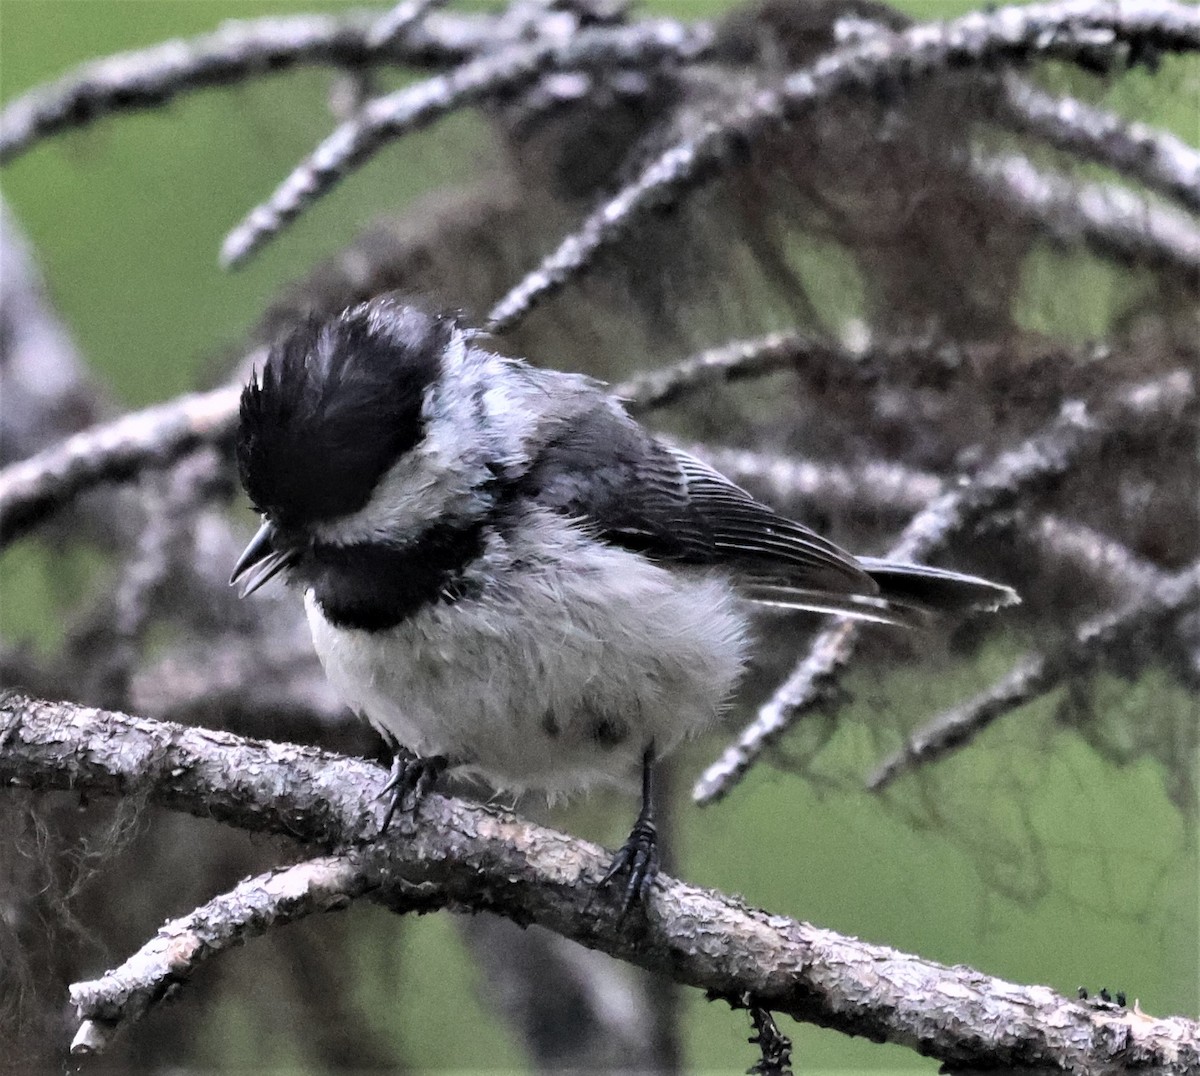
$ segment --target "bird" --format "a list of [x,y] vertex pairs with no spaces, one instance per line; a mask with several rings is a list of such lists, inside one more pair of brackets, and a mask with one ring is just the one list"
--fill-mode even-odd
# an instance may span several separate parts
[[779,514],[705,463],[649,432],[598,380],[497,354],[456,315],[429,312],[389,292],[325,318],[307,317],[278,339],[241,393],[234,452],[240,481],[262,524],[231,573],[244,598],[280,574],[301,591],[316,654],[342,700],[380,733],[393,754],[381,833],[399,810],[412,811],[447,768],[482,777],[498,791],[540,791],[552,799],[641,774],[641,806],[629,838],[613,857],[600,885],[619,887],[623,914],[646,901],[659,867],[654,778],[656,762],[720,717],[747,663],[755,604],[809,610],[910,627],[939,614],[997,608],[1018,600],[1009,586],[950,570],[853,556],[800,523]]

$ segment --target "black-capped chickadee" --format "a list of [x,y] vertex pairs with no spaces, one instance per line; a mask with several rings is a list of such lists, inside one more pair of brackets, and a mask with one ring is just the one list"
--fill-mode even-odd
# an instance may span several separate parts
[[931,612],[991,608],[1016,600],[1009,587],[949,571],[853,557],[809,529],[774,512],[705,464],[648,434],[594,379],[535,367],[491,353],[452,319],[431,316],[386,295],[300,328],[278,344],[242,393],[236,455],[242,483],[264,522],[232,573],[247,595],[282,571],[302,588],[314,645],[328,676],[349,706],[367,718],[395,751],[385,829],[397,806],[414,804],[447,765],[476,771],[499,789],[570,793],[600,782],[620,782],[641,763],[644,799],[635,827],[605,876],[624,879],[625,907],[643,897],[658,868],[651,782],[653,761],[713,722],[740,676],[748,648],[749,603],[757,602],[907,625]]

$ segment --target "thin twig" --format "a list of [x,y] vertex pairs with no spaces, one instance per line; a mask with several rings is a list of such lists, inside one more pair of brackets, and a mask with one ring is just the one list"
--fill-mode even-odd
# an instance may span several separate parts
[[373,50],[384,50],[400,44],[411,29],[427,17],[431,11],[444,5],[448,0],[401,0],[386,14],[378,19],[371,27],[366,37],[366,46]]
[[1200,9],[1166,0],[1146,0],[1138,5],[1097,3],[1092,0],[1067,0],[1063,2],[1004,8],[990,13],[976,12],[953,21],[917,26],[886,39],[879,37],[831,51],[812,65],[789,75],[778,89],[760,91],[721,121],[707,123],[697,136],[671,147],[646,167],[637,178],[604,203],[493,307],[487,323],[494,333],[513,328],[536,305],[592,266],[599,252],[630,233],[643,213],[670,207],[688,193],[745,158],[746,151],[771,132],[810,109],[841,94],[870,92],[883,85],[895,90],[914,85],[952,66],[1031,62],[1043,57],[1077,58],[1079,46],[1143,40],[1167,51],[1200,49]]
[[355,855],[321,856],[243,880],[233,890],[210,901],[185,916],[165,923],[152,939],[118,967],[98,979],[72,984],[69,995],[81,1021],[70,1050],[75,1055],[97,1054],[109,1045],[114,1037],[189,980],[203,962],[270,930],[316,913],[340,910],[375,884]]
[[202,444],[220,444],[231,436],[242,386],[228,386],[204,393],[190,394],[170,402],[126,415],[112,422],[80,432],[60,444],[0,471],[0,548],[20,536],[42,519],[84,490],[104,482],[118,481],[151,469],[166,467]]
[[[1076,98],[1049,93],[1022,76],[1009,71],[995,80],[997,92],[990,105],[996,119],[1008,129],[1042,139],[1056,148],[1107,167],[1177,201],[1192,210],[1200,210],[1200,152],[1169,132],[1124,118]],[[895,30],[879,21],[850,17],[838,20],[834,32],[839,43],[893,34]],[[1095,59],[1103,67],[1119,62],[1115,55],[1105,56],[1102,51]]]
[[1054,95],[1011,73],[1002,78],[1002,93],[998,102],[998,119],[1010,129],[1040,138],[1056,148],[1108,167],[1143,184],[1147,189],[1166,195],[1194,211],[1200,211],[1200,151],[1170,133],[1122,117],[1072,97]]
[[748,1042],[759,1047],[761,1058],[747,1071],[749,1076],[792,1076],[792,1045],[789,1039],[780,1032],[770,1012],[752,1003],[749,1010],[754,1032]]
[[[147,802],[257,832],[272,832],[321,850],[352,849],[368,880],[382,880],[372,899],[409,908],[414,898],[494,912],[547,927],[563,936],[722,997],[752,997],[763,1008],[877,1040],[903,1043],[954,1068],[1038,1068],[1115,1076],[1135,1065],[1180,1073],[1200,1064],[1200,1027],[1185,1018],[1152,1019],[1126,1011],[1095,1010],[1040,986],[1020,987],[960,966],[953,968],[746,907],[741,901],[660,875],[637,931],[619,917],[616,899],[596,889],[607,859],[601,848],[539,827],[498,810],[430,794],[409,823],[379,836],[377,794],[386,774],[362,761],[286,744],[256,741],[62,703],[46,703],[11,694],[0,701],[0,780],[42,790],[71,788],[99,795],[143,795]],[[89,995],[89,1007],[120,1020],[119,989],[113,1007],[100,991]]]
[[[1068,405],[1043,431],[999,457],[973,477],[948,489],[912,520],[886,555],[886,559],[920,563],[987,514],[1015,507],[1020,496],[1067,472],[1085,454],[1092,454],[1131,429],[1159,424],[1195,404],[1195,383],[1190,372],[1180,371],[1122,390],[1098,416],[1079,403]],[[855,652],[861,628],[856,621],[841,618],[819,633],[808,653],[740,735],[702,775],[692,791],[696,803],[707,804],[723,798],[749,770],[756,760],[804,714],[827,697]]]
[[1200,287],[1200,229],[1189,215],[1149,200],[1128,189],[1112,184],[1082,183],[1066,175],[1039,168],[1021,154],[997,156],[978,155],[972,164],[972,174],[1024,215],[1032,217],[1049,238],[1066,247],[1084,245],[1121,264],[1178,270],[1193,288]]
[[979,734],[1003,716],[1050,692],[1072,673],[1097,665],[1115,648],[1127,644],[1132,635],[1171,621],[1200,600],[1200,564],[1166,578],[1119,609],[1090,619],[1078,627],[1064,644],[1053,650],[1028,653],[1005,676],[976,697],[937,716],[907,736],[904,746],[883,761],[867,780],[868,790],[880,791],[901,775],[943,758],[972,742]]
[[666,61],[691,62],[706,54],[713,42],[712,28],[703,23],[688,27],[670,20],[652,20],[629,26],[585,28],[564,41],[552,39],[514,45],[470,61],[450,72],[367,103],[357,114],[337,128],[271,195],[228,234],[222,246],[221,261],[225,267],[237,267],[312,204],[391,141],[421,129],[457,109],[519,89],[551,71],[603,68],[616,64],[643,67]]
[[51,84],[36,87],[12,101],[0,114],[0,164],[8,163],[43,139],[118,112],[161,107],[181,94],[269,75],[301,65],[320,65],[344,68],[383,63],[438,65],[461,62],[495,43],[498,31],[496,20],[472,16],[432,16],[410,25],[404,33],[374,45],[370,38],[379,16],[361,11],[340,15],[297,15],[228,22],[214,32],[186,40],[173,40],[145,49],[121,53],[81,66]]
[[856,367],[857,356],[838,346],[801,332],[786,331],[773,333],[762,337],[730,343],[701,352],[673,365],[643,373],[620,384],[613,389],[614,394],[625,400],[630,411],[637,414],[669,406],[699,389],[761,376],[779,371],[799,369],[810,363],[821,367],[842,366],[849,372]]

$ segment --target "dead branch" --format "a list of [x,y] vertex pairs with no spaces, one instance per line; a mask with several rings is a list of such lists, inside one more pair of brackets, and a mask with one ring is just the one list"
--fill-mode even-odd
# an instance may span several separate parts
[[1200,211],[1200,152],[1170,133],[1119,116],[1073,97],[1051,95],[1024,79],[1010,74],[1003,78],[998,118],[1010,129],[1039,138],[1058,149],[1106,166],[1143,184],[1147,189],[1171,197],[1192,211]]
[[0,164],[7,164],[41,140],[119,112],[161,107],[184,93],[270,75],[302,65],[318,65],[342,68],[382,63],[401,63],[425,66],[460,62],[496,40],[496,20],[435,14],[409,24],[401,34],[372,39],[378,16],[359,10],[342,15],[301,15],[230,21],[212,33],[118,54],[85,64],[51,84],[35,88],[12,101],[0,114]]
[[1018,153],[999,156],[977,156],[971,171],[984,185],[1036,223],[1047,239],[1065,247],[1087,246],[1102,256],[1131,267],[1140,265],[1177,271],[1193,289],[1200,283],[1200,230],[1190,216],[1165,205],[1158,205],[1128,189],[1112,184],[1081,183],[1066,175],[1042,169]]
[[[911,520],[885,558],[920,563],[939,549],[955,534],[978,522],[985,514],[1014,507],[1021,496],[1069,470],[1083,454],[1096,452],[1110,439],[1132,429],[1161,422],[1164,415],[1176,414],[1195,405],[1195,384],[1191,373],[1181,371],[1121,390],[1103,413],[1094,416],[1082,403],[1070,403],[1046,429],[1015,448],[1002,453],[979,473],[946,491]],[[699,777],[692,794],[697,803],[711,803],[727,794],[769,746],[790,729],[799,717],[827,698],[856,649],[861,627],[854,621],[840,618],[818,635],[807,654],[731,746]]]
[[342,179],[367,162],[387,143],[423,128],[455,110],[521,88],[551,72],[628,65],[640,67],[667,61],[686,62],[699,58],[712,46],[712,28],[702,23],[690,27],[670,20],[655,20],[628,26],[587,28],[563,41],[552,39],[517,45],[473,59],[448,73],[369,102],[332,133],[283,182],[266,202],[254,208],[227,236],[222,245],[221,262],[227,269],[240,265]]
[[645,167],[637,178],[605,202],[494,306],[487,321],[492,332],[510,330],[538,304],[591,267],[599,253],[633,231],[644,213],[667,209],[693,190],[743,159],[759,140],[839,95],[909,87],[952,66],[1029,63],[1046,56],[1078,60],[1078,48],[1124,41],[1143,41],[1164,49],[1192,50],[1200,47],[1200,10],[1168,0],[1150,0],[1137,6],[1098,4],[1088,0],[1066,0],[1062,2],[1005,8],[988,14],[977,12],[949,22],[920,25],[887,38],[877,37],[831,51],[813,64],[788,76],[779,88],[757,92],[721,122],[708,122],[695,137],[679,142]]
[[[1182,1075],[1200,1065],[1200,1026],[1180,1017],[1153,1019],[1129,1010],[1096,1010],[1043,988],[1013,985],[964,967],[952,968],[750,908],[732,898],[660,876],[639,930],[620,923],[613,900],[595,887],[606,862],[601,849],[493,809],[431,794],[410,824],[379,838],[376,794],[386,775],[361,761],[288,744],[255,741],[62,703],[49,703],[10,694],[0,705],[0,779],[39,791],[74,789],[98,795],[142,795],[149,803],[256,832],[270,832],[343,858],[372,885],[374,899],[407,907],[417,897],[539,924],[570,939],[690,985],[829,1027],[911,1047],[957,1068],[1036,1068],[1109,1076],[1139,1066]],[[142,974],[131,991],[119,974],[108,979],[111,989],[86,988],[87,1010],[121,1022],[123,997],[160,1000],[178,963],[155,955],[161,978]],[[359,884],[344,866],[331,865],[333,884],[316,888],[338,900]],[[183,965],[197,950],[193,935],[185,934]],[[104,1035],[89,1032],[81,1046],[101,1047]],[[286,903],[266,897],[257,904],[265,913]],[[257,922],[252,911],[233,915],[243,923]],[[213,936],[228,937],[224,924],[212,923]],[[284,878],[304,882],[304,869]]]
[[699,389],[765,375],[782,370],[799,369],[811,364],[823,369],[843,365],[849,372],[856,364],[856,357],[844,349],[805,333],[791,331],[774,333],[755,339],[738,341],[705,351],[672,365],[649,371],[617,385],[613,393],[625,400],[630,411],[636,414],[671,405]]
[[379,18],[368,32],[366,42],[370,48],[378,50],[400,44],[411,29],[423,20],[434,9],[444,5],[447,0],[401,0],[387,13]]
[[70,995],[81,1021],[70,1051],[76,1055],[102,1052],[113,1037],[188,980],[203,962],[266,931],[315,913],[342,909],[373,885],[354,855],[318,857],[241,881],[236,887],[185,916],[165,923],[149,942],[117,968],[97,979],[72,985]]
[[78,433],[65,441],[0,471],[0,548],[9,543],[84,490],[100,483],[124,480],[148,469],[165,468],[196,447],[223,441],[231,435],[241,386],[229,386],[203,393],[190,394]]
[[1000,718],[1056,688],[1067,676],[1098,664],[1115,649],[1128,643],[1129,637],[1173,620],[1200,600],[1200,564],[1170,576],[1119,609],[1087,620],[1057,649],[1026,654],[1009,673],[975,698],[930,720],[908,736],[903,746],[882,762],[866,782],[869,790],[880,791],[903,774],[943,758],[970,743],[974,738]]

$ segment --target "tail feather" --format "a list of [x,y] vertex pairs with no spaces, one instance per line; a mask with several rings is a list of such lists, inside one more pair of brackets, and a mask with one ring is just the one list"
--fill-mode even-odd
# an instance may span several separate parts
[[976,610],[989,611],[1020,602],[1013,588],[978,577],[923,565],[901,564],[861,557],[856,560],[880,589],[876,594],[837,593],[817,588],[808,589],[781,583],[757,581],[743,587],[745,595],[759,604],[827,613],[868,621],[913,628],[925,627],[939,614],[961,614]]
[[920,608],[938,613],[961,613],[976,610],[990,611],[1020,602],[1020,598],[1012,588],[979,577],[924,565],[893,563],[860,556],[858,561],[880,588],[880,595],[890,603]]

